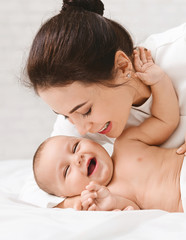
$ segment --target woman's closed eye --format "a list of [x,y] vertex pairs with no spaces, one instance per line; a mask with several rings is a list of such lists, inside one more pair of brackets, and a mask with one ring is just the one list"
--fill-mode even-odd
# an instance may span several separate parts
[[82,114],[83,117],[87,117],[91,114],[92,108],[90,107],[88,111],[86,113]]

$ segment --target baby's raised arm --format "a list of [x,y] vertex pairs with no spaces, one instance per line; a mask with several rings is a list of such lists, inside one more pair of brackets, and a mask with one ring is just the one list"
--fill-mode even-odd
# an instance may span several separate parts
[[179,106],[177,97],[171,80],[165,72],[157,65],[153,62],[150,51],[140,48],[140,51],[134,50],[134,63],[136,71],[136,76],[142,80],[145,84],[150,86],[152,93],[153,100],[152,104],[151,111],[152,116],[147,119],[139,126],[135,128],[137,139],[138,139],[150,145],[158,145],[163,143],[173,132],[176,128],[179,122]]

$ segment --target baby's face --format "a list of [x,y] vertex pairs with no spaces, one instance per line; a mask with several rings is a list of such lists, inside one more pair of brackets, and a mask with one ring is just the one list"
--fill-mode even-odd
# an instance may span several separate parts
[[60,196],[72,196],[79,195],[83,191],[90,181],[95,181],[102,185],[107,185],[110,181],[112,177],[113,171],[113,164],[112,160],[109,155],[103,147],[97,143],[96,143],[91,140],[83,138],[78,138],[63,136],[57,136],[50,139],[46,144],[41,154],[40,162],[38,168],[38,173],[40,181],[46,186],[50,189],[53,190],[53,194]]

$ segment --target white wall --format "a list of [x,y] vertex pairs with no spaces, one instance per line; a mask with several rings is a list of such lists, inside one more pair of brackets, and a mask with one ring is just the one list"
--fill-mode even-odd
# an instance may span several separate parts
[[[61,4],[61,0],[0,0],[0,159],[31,158],[38,144],[50,135],[54,121],[56,117],[52,111],[33,92],[20,84],[21,73],[25,65],[26,57],[34,35],[42,22],[59,11]],[[106,0],[104,1],[106,11],[105,12],[106,16],[118,21],[128,28],[135,41],[138,42],[152,33],[161,32],[169,28],[179,25],[186,20],[186,0]]]

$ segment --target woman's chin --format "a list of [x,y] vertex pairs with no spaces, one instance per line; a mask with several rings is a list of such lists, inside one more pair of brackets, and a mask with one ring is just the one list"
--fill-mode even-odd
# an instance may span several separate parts
[[121,135],[123,131],[117,131],[113,132],[114,131],[107,133],[106,136],[112,138],[117,138]]

